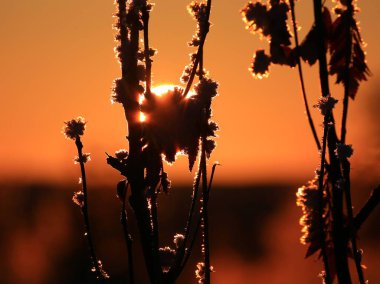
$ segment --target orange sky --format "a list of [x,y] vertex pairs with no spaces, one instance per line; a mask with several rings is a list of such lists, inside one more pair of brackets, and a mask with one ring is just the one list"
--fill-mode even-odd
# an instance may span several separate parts
[[[79,115],[85,116],[88,122],[87,132],[84,138],[85,152],[92,152],[92,161],[89,166],[90,177],[95,176],[105,181],[118,179],[117,174],[105,165],[105,151],[110,152],[125,147],[126,126],[121,106],[109,104],[110,91],[113,79],[121,74],[113,51],[114,44],[112,25],[113,1],[95,0],[79,1],[75,0],[57,1],[39,0],[25,1],[2,1],[0,12],[0,92],[1,96],[0,153],[0,181],[11,179],[29,181],[33,180],[72,181],[78,174],[78,169],[71,164],[75,151],[73,143],[64,139],[60,131],[64,121]],[[272,67],[269,79],[258,81],[247,72],[254,49],[268,48],[267,42],[245,30],[239,11],[245,4],[245,0],[221,1],[214,1],[211,17],[213,25],[205,46],[205,66],[220,85],[220,95],[214,102],[214,118],[220,125],[218,147],[209,162],[219,161],[223,166],[218,169],[217,182],[237,183],[304,180],[311,177],[318,163],[318,157],[304,113],[296,69],[292,70],[287,67]],[[380,5],[379,1],[358,1],[362,11],[358,16],[361,22],[362,34],[367,44],[368,61],[373,74],[369,82],[362,84],[355,102],[351,104],[348,123],[348,142],[353,144],[355,152],[353,159],[353,174],[357,176],[365,174],[376,180],[376,170],[380,164],[380,152],[379,129],[376,125],[376,106],[380,101],[374,98],[380,88],[376,75],[380,70],[378,16]],[[153,75],[154,85],[167,84],[178,84],[183,68],[188,62],[188,54],[191,50],[186,43],[191,39],[195,25],[185,8],[189,0],[157,1],[151,19],[151,45],[159,50],[153,65]],[[300,33],[302,39],[311,23],[311,1],[298,1],[298,20],[303,28]],[[319,87],[316,68],[305,67],[306,83],[312,104],[319,97]],[[187,160],[183,157],[168,171],[175,181],[191,180],[191,175],[186,172]],[[333,88],[333,96],[339,99],[342,95],[342,88]],[[320,118],[319,114],[313,109],[313,117]],[[368,112],[369,108],[375,111],[371,116]],[[340,117],[339,107],[335,116]]]

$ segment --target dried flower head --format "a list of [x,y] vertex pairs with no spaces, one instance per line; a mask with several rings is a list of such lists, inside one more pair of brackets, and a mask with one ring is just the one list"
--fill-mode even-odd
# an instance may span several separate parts
[[207,32],[209,27],[209,23],[207,21],[207,6],[205,2],[203,1],[199,2],[195,0],[191,2],[191,3],[188,7],[189,12],[197,22],[197,30],[195,34],[193,36],[192,41],[188,44],[191,46],[198,46],[200,45],[202,36],[204,37]]
[[79,192],[75,192],[72,198],[73,202],[79,206],[79,207],[83,207],[84,205],[84,195],[83,191],[77,191]]
[[91,161],[90,153],[84,153],[79,157],[80,156],[76,156],[74,159],[74,164],[78,164],[82,162],[83,163],[87,163],[85,162]]
[[161,265],[165,273],[166,272],[170,269],[170,268],[174,262],[176,253],[176,251],[167,246],[168,247],[159,248],[159,254]]
[[292,67],[296,66],[297,62],[297,55],[294,49],[290,47],[291,44],[290,39],[291,35],[287,26],[288,12],[290,9],[287,1],[283,0],[270,1],[267,5],[262,3],[258,0],[248,3],[242,10],[243,21],[246,23],[246,28],[251,30],[254,32],[259,32],[262,36],[267,38],[270,44],[270,55],[266,55],[263,50],[256,51],[251,69],[249,70],[258,78],[268,77],[268,70],[270,63],[285,65]]
[[243,17],[243,20],[246,24],[246,28],[251,30],[255,32],[260,32],[263,36],[267,37],[270,42],[274,42],[277,44],[290,45],[290,38],[291,36],[286,22],[287,20],[287,14],[290,9],[289,8],[287,1],[281,0],[275,1],[270,1],[270,5],[263,4],[259,1],[250,2],[243,8],[241,12]]
[[94,272],[96,272],[96,269],[98,269],[100,273],[100,276],[97,276],[97,278],[102,277],[104,279],[108,279],[109,277],[109,276],[105,270],[104,271],[103,265],[100,259],[99,261],[98,259],[97,264],[97,268],[93,267],[92,267],[91,271]]
[[217,93],[218,83],[209,78],[203,78],[199,83],[194,86],[194,89],[197,95],[198,95],[202,98],[205,98],[209,103],[213,97],[217,96]]
[[[196,268],[195,274],[199,284],[203,284],[205,279],[205,272],[206,268],[204,263],[202,262],[198,262],[196,266],[197,270]],[[210,272],[214,272],[214,269],[211,265],[210,268]]]
[[120,160],[123,160],[127,158],[129,154],[127,150],[125,149],[121,149],[115,152],[115,157]]
[[114,80],[112,89],[111,102],[114,103],[126,103],[127,97],[127,85],[123,79],[121,78],[119,78]]
[[254,55],[253,60],[252,66],[250,69],[254,77],[260,79],[265,78],[269,76],[269,67],[271,63],[271,61],[270,57],[266,54],[264,50],[257,50]]
[[[183,153],[189,155],[189,168],[191,170],[198,154],[199,142],[203,134],[207,137],[214,136],[217,129],[216,124],[210,121],[211,113],[210,105],[212,97],[216,95],[216,89],[217,85],[213,80],[205,79],[195,86],[196,94],[189,96],[184,96],[182,88],[176,87],[168,90],[159,96],[155,95],[149,100],[145,100],[142,104],[141,109],[146,116],[144,138],[148,146],[145,151],[149,151],[149,147],[155,147],[160,154],[164,155],[166,161],[170,163],[175,161],[177,153]],[[208,153],[209,155],[215,146],[213,142],[209,142]],[[207,117],[204,119],[203,109],[207,108]]]
[[337,143],[335,151],[336,156],[341,160],[343,160],[351,157],[353,153],[353,150],[352,145],[348,145],[339,143]]
[[84,134],[85,127],[86,123],[84,118],[80,116],[79,116],[75,119],[73,119],[65,122],[64,121],[65,125],[63,129],[63,133],[67,139],[75,139]]
[[269,34],[269,19],[266,5],[258,1],[254,1],[256,2],[249,2],[241,11],[243,18],[243,20],[246,24],[246,29],[250,29],[254,32],[261,32],[264,36],[268,36]]
[[182,246],[183,243],[185,238],[184,235],[180,234],[176,234],[174,237],[174,240],[173,241],[177,249]]
[[314,106],[314,107],[319,109],[322,115],[325,115],[330,113],[334,107],[338,100],[337,100],[331,96],[325,96],[327,97],[323,97],[319,98],[318,102]]
[[300,225],[303,226],[302,231],[303,235],[301,236],[300,241],[303,244],[310,244],[310,246],[306,256],[307,257],[312,254],[320,248],[320,237],[319,235],[321,223],[320,222],[320,215],[319,204],[320,200],[318,188],[318,177],[316,176],[313,180],[309,181],[307,185],[300,187],[296,195],[297,197],[297,206],[300,206],[302,209],[303,215],[300,220]]
[[206,8],[207,10],[206,2],[205,4],[202,0],[200,4],[198,1],[192,1],[188,7],[187,6],[188,11],[196,20],[200,21],[206,17]]

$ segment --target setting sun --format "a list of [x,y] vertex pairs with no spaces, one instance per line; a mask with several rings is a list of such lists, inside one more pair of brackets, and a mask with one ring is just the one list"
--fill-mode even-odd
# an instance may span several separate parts
[[174,90],[175,87],[179,87],[175,85],[165,84],[164,85],[160,85],[152,88],[152,93],[153,93],[157,96],[161,96],[168,92],[169,91]]
[[140,122],[145,122],[146,120],[146,115],[142,112],[140,112],[139,117]]

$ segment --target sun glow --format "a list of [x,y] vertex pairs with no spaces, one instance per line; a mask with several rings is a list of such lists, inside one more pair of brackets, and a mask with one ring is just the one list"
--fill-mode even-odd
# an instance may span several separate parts
[[[161,97],[169,93],[175,89],[176,88],[182,89],[183,91],[183,87],[176,85],[166,84],[162,84],[164,85],[160,85],[153,87],[152,86],[151,93],[154,95],[158,97]],[[143,123],[147,121],[148,119],[147,115],[140,111],[139,116],[139,121]],[[139,102],[140,106],[143,104],[145,99],[146,99],[144,95],[140,95],[139,98]],[[195,95],[194,91],[192,91],[190,90],[187,95],[186,98],[189,98]]]
[[146,115],[142,112],[140,110],[139,118],[140,122],[145,122],[146,120]]
[[174,90],[174,88],[179,87],[179,86],[167,84],[163,84],[165,85],[160,85],[152,88],[152,93],[156,95],[157,96],[161,96],[169,92],[170,91]]

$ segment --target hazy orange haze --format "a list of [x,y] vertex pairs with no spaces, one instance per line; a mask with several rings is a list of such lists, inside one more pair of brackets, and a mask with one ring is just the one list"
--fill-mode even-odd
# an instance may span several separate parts
[[[92,161],[89,165],[90,175],[100,178],[111,175],[112,182],[118,176],[105,165],[105,151],[112,153],[117,149],[126,147],[126,126],[121,105],[111,105],[109,98],[113,79],[121,74],[113,50],[115,45],[112,14],[114,10],[113,1],[95,0],[25,1],[1,1],[0,16],[0,92],[1,96],[0,151],[0,181],[9,179],[66,181],[77,175],[77,168],[71,164],[75,151],[73,143],[65,140],[60,132],[64,121],[79,115],[86,117],[88,125],[84,140],[86,152],[92,152]],[[218,146],[210,162],[218,160],[223,165],[217,172],[217,182],[238,183],[277,181],[290,181],[310,178],[318,163],[318,156],[304,113],[296,69],[285,67],[272,67],[269,80],[254,80],[248,70],[254,50],[268,47],[267,42],[245,30],[239,11],[246,4],[245,0],[233,1],[214,1],[211,17],[213,25],[207,39],[205,50],[205,66],[210,72],[211,77],[220,83],[219,95],[214,102],[214,118],[220,126]],[[353,176],[361,175],[365,170],[369,179],[376,178],[375,169],[380,167],[380,148],[378,120],[379,92],[378,73],[380,69],[380,58],[377,53],[380,49],[378,15],[380,5],[379,1],[357,1],[363,11],[358,15],[363,37],[367,43],[367,59],[373,74],[369,82],[363,83],[356,100],[350,104],[348,142],[353,145],[355,152],[353,159]],[[186,11],[188,0],[162,1],[157,0],[151,18],[151,45],[158,49],[158,55],[154,57],[153,74],[154,85],[167,84],[178,84],[183,68],[189,61],[188,54],[193,50],[187,47],[196,25]],[[298,21],[303,28],[300,33],[302,39],[312,23],[311,1],[297,1]],[[310,68],[305,65],[306,83],[312,104],[319,97],[319,87],[316,67]],[[185,172],[187,160],[183,157],[169,171],[179,182],[192,178]],[[332,95],[339,99],[343,92],[342,87],[335,87]],[[314,118],[320,118],[319,114],[313,109]],[[340,121],[340,108],[335,114]]]

